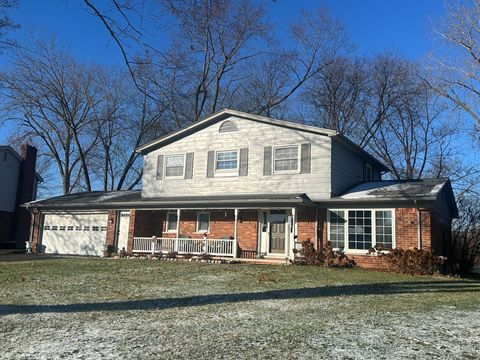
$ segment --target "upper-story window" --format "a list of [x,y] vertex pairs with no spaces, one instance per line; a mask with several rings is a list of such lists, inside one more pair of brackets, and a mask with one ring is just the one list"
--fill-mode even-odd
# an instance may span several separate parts
[[166,155],[165,158],[165,178],[183,178],[185,173],[185,155],[181,154],[183,155]]
[[238,160],[239,154],[238,150],[231,150],[227,151],[216,151],[216,158],[215,171],[238,171]]
[[365,180],[368,181],[372,181],[373,179],[373,173],[372,166],[370,164],[366,164],[365,167]]
[[275,146],[273,150],[273,165],[274,173],[294,173],[299,172],[299,167],[300,163],[299,159],[300,153],[299,149],[300,149],[299,145],[290,145],[286,146]]

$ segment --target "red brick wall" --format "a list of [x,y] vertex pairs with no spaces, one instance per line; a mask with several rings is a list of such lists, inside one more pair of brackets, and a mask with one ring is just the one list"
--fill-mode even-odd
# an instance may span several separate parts
[[[153,236],[151,235],[170,237],[175,237],[176,233],[166,233],[166,223],[167,211],[148,211],[132,210],[130,217],[129,244],[129,250],[131,251],[133,243],[133,236]],[[257,210],[239,210],[237,228],[237,238],[239,247],[243,250],[250,250],[255,251],[257,247]],[[210,210],[210,231],[208,235],[209,238],[220,238],[228,236],[234,237],[234,210]],[[199,211],[189,211],[181,211],[180,220],[180,235],[190,236],[192,238],[203,238],[204,233],[196,233],[197,214]]]
[[115,242],[115,237],[116,223],[117,219],[115,210],[109,210],[108,213],[107,227],[106,240],[106,244],[109,245],[113,246]]
[[302,209],[297,209],[297,237],[296,241],[301,242],[307,240],[312,241],[310,242],[315,242],[316,236],[316,212],[315,208],[306,208]]
[[41,221],[42,216],[41,213],[35,213],[34,216],[33,230],[32,241],[32,252],[38,252],[39,248],[38,246],[39,244],[40,231]]

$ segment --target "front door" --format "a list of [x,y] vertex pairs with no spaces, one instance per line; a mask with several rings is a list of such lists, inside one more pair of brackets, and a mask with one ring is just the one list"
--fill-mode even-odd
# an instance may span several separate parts
[[284,254],[285,252],[286,219],[286,215],[285,211],[270,211],[270,241],[269,252],[273,254]]
[[118,250],[127,249],[128,237],[129,226],[130,218],[130,213],[128,212],[121,212],[119,215],[119,221],[117,237],[117,248]]

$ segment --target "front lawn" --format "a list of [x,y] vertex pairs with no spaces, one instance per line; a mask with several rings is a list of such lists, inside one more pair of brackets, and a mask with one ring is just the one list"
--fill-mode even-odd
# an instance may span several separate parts
[[0,334],[2,358],[184,358],[193,359],[230,358],[234,359],[269,358],[385,359],[440,358],[476,359],[480,357],[480,282],[436,277],[412,277],[361,270],[339,270],[305,267],[262,265],[232,265],[138,260],[88,259],[44,259],[40,260],[0,262]]

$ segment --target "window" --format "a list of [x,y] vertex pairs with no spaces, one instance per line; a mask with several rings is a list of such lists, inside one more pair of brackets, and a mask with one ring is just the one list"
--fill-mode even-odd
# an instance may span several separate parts
[[238,153],[237,149],[232,151],[218,151],[216,154],[216,163],[215,170],[218,171],[227,171],[238,170]]
[[290,172],[290,173],[299,171],[299,145],[294,145],[292,146],[284,146],[274,147],[273,161],[274,163],[274,173]]
[[49,225],[45,225],[44,228],[44,230],[50,230],[50,226]]
[[377,210],[375,213],[375,230],[376,236],[375,240],[377,245],[381,244],[387,249],[392,248],[393,244],[393,230],[392,213],[391,211]]
[[207,212],[201,212],[197,214],[197,218],[196,231],[198,233],[208,233],[209,231],[210,214]]
[[67,229],[67,231],[73,231],[74,227],[72,226],[68,226]]
[[75,230],[77,231],[81,231],[82,230],[82,226],[75,226]]
[[88,226],[84,226],[83,229],[85,231],[90,231],[90,227]]
[[367,250],[378,245],[382,245],[387,249],[395,248],[395,241],[393,209],[332,209],[328,211],[328,239],[333,249],[343,249],[346,251],[362,251]]
[[51,227],[51,230],[55,230],[54,231],[58,230],[58,226],[54,225]]
[[66,226],[59,226],[59,230],[61,231],[65,231],[66,230]]
[[184,176],[185,164],[185,155],[168,155],[166,156],[165,157],[165,178],[183,178]]
[[105,226],[101,226],[100,229],[100,231],[107,231],[107,227]]
[[335,249],[343,249],[345,246],[345,222],[346,224],[345,215],[345,210],[334,210],[329,212],[330,220],[330,228],[329,239],[331,247]]
[[367,250],[372,247],[372,226],[371,211],[357,210],[348,210],[348,245],[349,249],[360,250]]
[[166,232],[176,232],[177,230],[177,213],[175,212],[168,212],[167,215],[167,221],[166,228]]
[[372,181],[373,179],[373,173],[372,168],[370,164],[366,164],[365,167],[365,180],[368,181]]
[[92,231],[99,231],[99,226],[92,226]]

